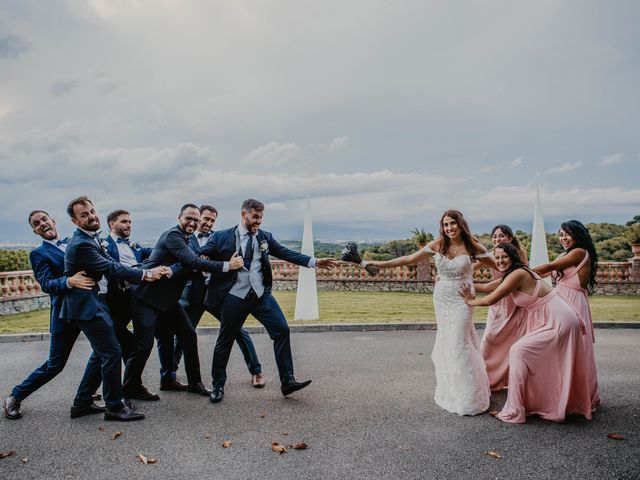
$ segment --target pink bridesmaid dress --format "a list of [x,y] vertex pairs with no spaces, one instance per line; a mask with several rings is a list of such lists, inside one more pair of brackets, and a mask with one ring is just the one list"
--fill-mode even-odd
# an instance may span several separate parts
[[585,362],[584,333],[584,325],[573,308],[560,297],[555,290],[544,297],[537,298],[542,282],[539,278],[532,295],[517,291],[511,294],[515,303],[525,311],[525,315],[530,331],[511,347],[509,355],[509,386],[507,400],[502,410],[497,416],[500,420],[511,423],[525,423],[527,415],[537,415],[546,420],[563,423],[567,414],[580,414],[591,420],[592,413],[590,383],[585,370],[579,366]]
[[[489,307],[486,325],[482,339],[480,349],[485,362],[490,384],[491,391],[497,391],[508,387],[509,353],[510,347],[527,333],[527,325],[524,319],[524,311],[516,306],[512,296],[508,295],[498,302]],[[492,276],[495,280],[503,275],[499,272],[491,269]]]
[[574,308],[586,325],[587,331],[583,339],[585,345],[586,355],[584,367],[587,371],[590,381],[592,396],[592,408],[594,408],[600,403],[600,399],[593,343],[595,343],[593,323],[588,300],[588,291],[581,286],[580,279],[578,273],[583,266],[589,261],[589,255],[587,251],[585,257],[579,265],[570,267],[564,270],[562,278],[558,278],[556,273],[556,289],[559,295],[570,305]]

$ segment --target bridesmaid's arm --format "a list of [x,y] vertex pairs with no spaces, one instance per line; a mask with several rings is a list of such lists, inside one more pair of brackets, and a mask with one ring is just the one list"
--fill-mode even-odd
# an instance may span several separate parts
[[500,285],[501,279],[497,279],[490,282],[484,283],[474,283],[474,288],[476,292],[481,293],[490,293],[496,290],[499,285]]
[[490,268],[497,269],[495,265],[494,257],[491,253],[487,252],[487,250],[483,245],[476,241],[474,241],[474,245],[476,249],[476,253],[475,257],[477,262]]
[[498,287],[490,294],[480,298],[476,298],[467,285],[463,285],[460,291],[460,294],[469,306],[490,306],[498,302],[512,292],[518,289],[523,278],[523,275],[529,275],[528,273],[521,270],[517,270],[506,277]]
[[548,276],[551,272],[556,271],[563,270],[572,266],[578,265],[584,257],[586,253],[584,249],[578,248],[568,253],[561,255],[555,260],[551,262],[538,266],[532,270],[542,276]]

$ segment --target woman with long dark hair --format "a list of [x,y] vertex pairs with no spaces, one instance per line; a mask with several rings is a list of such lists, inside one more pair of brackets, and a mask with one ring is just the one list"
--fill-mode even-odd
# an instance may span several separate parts
[[[514,343],[527,333],[526,325],[522,310],[517,307],[510,296],[506,296],[489,307],[485,330],[480,345],[480,349],[486,364],[491,390],[498,391],[508,386],[508,360],[509,350]],[[501,243],[509,243],[516,247],[523,264],[527,265],[526,255],[520,246],[518,240],[509,226],[501,224],[492,227],[491,238],[494,248]],[[490,285],[477,283],[473,285],[478,293],[490,293]],[[499,279],[503,276],[498,270],[491,268],[492,279]]]
[[486,265],[493,266],[493,262],[486,250],[472,235],[462,213],[456,210],[446,210],[440,220],[440,236],[418,252],[387,261],[366,262],[380,268],[390,268],[421,263],[433,255],[440,279],[435,286],[433,297],[438,327],[434,346],[431,357],[434,364],[436,379],[436,390],[434,396],[436,404],[449,411],[461,415],[475,415],[485,411],[489,408],[490,390],[485,365],[479,350],[479,341],[472,319],[473,309],[465,304],[458,294],[461,285],[465,284],[473,288],[473,264],[476,259]]
[[586,366],[591,378],[592,405],[593,409],[600,403],[600,399],[593,345],[595,341],[593,323],[588,300],[588,296],[594,293],[596,281],[597,255],[593,241],[587,228],[580,222],[576,220],[570,220],[561,224],[558,236],[559,240],[565,251],[555,261],[535,267],[534,271],[543,276],[553,274],[556,281],[556,290],[561,297],[574,308],[587,326],[587,334],[584,338],[585,345],[588,355]]
[[459,292],[469,306],[490,306],[507,296],[511,296],[515,304],[524,311],[530,331],[513,344],[509,352],[509,385],[507,401],[497,416],[500,420],[511,423],[525,423],[527,415],[537,415],[544,419],[556,422],[563,422],[567,414],[581,414],[590,420],[592,411],[590,397],[590,380],[585,369],[581,368],[586,353],[583,340],[585,327],[578,315],[558,294],[522,262],[518,249],[510,243],[502,243],[494,248],[494,257],[497,268],[503,275],[495,290],[484,298],[476,298],[474,293],[465,285]]

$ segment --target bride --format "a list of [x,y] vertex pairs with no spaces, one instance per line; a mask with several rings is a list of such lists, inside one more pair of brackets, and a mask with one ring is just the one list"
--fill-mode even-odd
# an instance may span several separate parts
[[494,267],[493,260],[482,245],[473,237],[461,212],[454,210],[448,210],[441,216],[439,237],[420,250],[412,254],[387,261],[367,261],[366,263],[381,268],[387,268],[422,263],[432,256],[434,257],[439,277],[434,289],[433,299],[435,308],[437,327],[435,344],[431,355],[436,375],[436,388],[434,397],[436,404],[448,411],[461,415],[474,415],[484,412],[489,408],[490,388],[485,365],[479,349],[479,339],[472,321],[473,308],[467,305],[457,292],[464,284],[473,289],[473,264],[476,260],[488,266]]

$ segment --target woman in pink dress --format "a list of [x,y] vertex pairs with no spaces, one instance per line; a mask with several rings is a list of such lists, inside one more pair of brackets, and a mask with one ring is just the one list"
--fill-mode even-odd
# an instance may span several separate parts
[[[518,309],[511,296],[508,295],[489,307],[485,330],[481,342],[480,349],[486,365],[491,391],[498,391],[508,386],[508,362],[509,350],[514,343],[527,333],[526,325],[522,309]],[[501,243],[510,243],[518,249],[522,263],[527,266],[526,254],[522,250],[510,227],[506,225],[497,225],[492,229],[491,236],[494,248]],[[487,284],[474,283],[475,290],[480,293],[486,293],[492,290],[486,290]],[[503,276],[498,270],[490,268],[493,279],[498,279]]]
[[511,423],[525,423],[527,415],[537,415],[549,421],[563,422],[567,414],[580,414],[591,419],[591,400],[589,379],[580,365],[584,362],[585,352],[583,338],[585,331],[584,324],[573,309],[561,297],[522,262],[518,251],[512,244],[504,243],[494,248],[494,258],[498,269],[503,275],[496,289],[490,294],[482,298],[476,298],[469,288],[464,286],[460,292],[469,306],[489,306],[510,294],[516,305],[524,310],[530,331],[512,345],[509,354],[509,386],[507,400],[502,410],[497,416],[500,420]]
[[595,342],[593,324],[588,300],[588,296],[594,293],[596,281],[597,254],[591,237],[586,227],[580,222],[576,220],[571,220],[562,224],[558,234],[559,240],[565,250],[557,259],[552,262],[537,267],[533,270],[541,276],[545,276],[552,273],[556,282],[556,289],[560,296],[576,310],[578,314],[587,326],[587,333],[584,339],[587,356],[584,367],[591,380],[592,408],[596,407],[600,402],[598,383],[593,344]]

